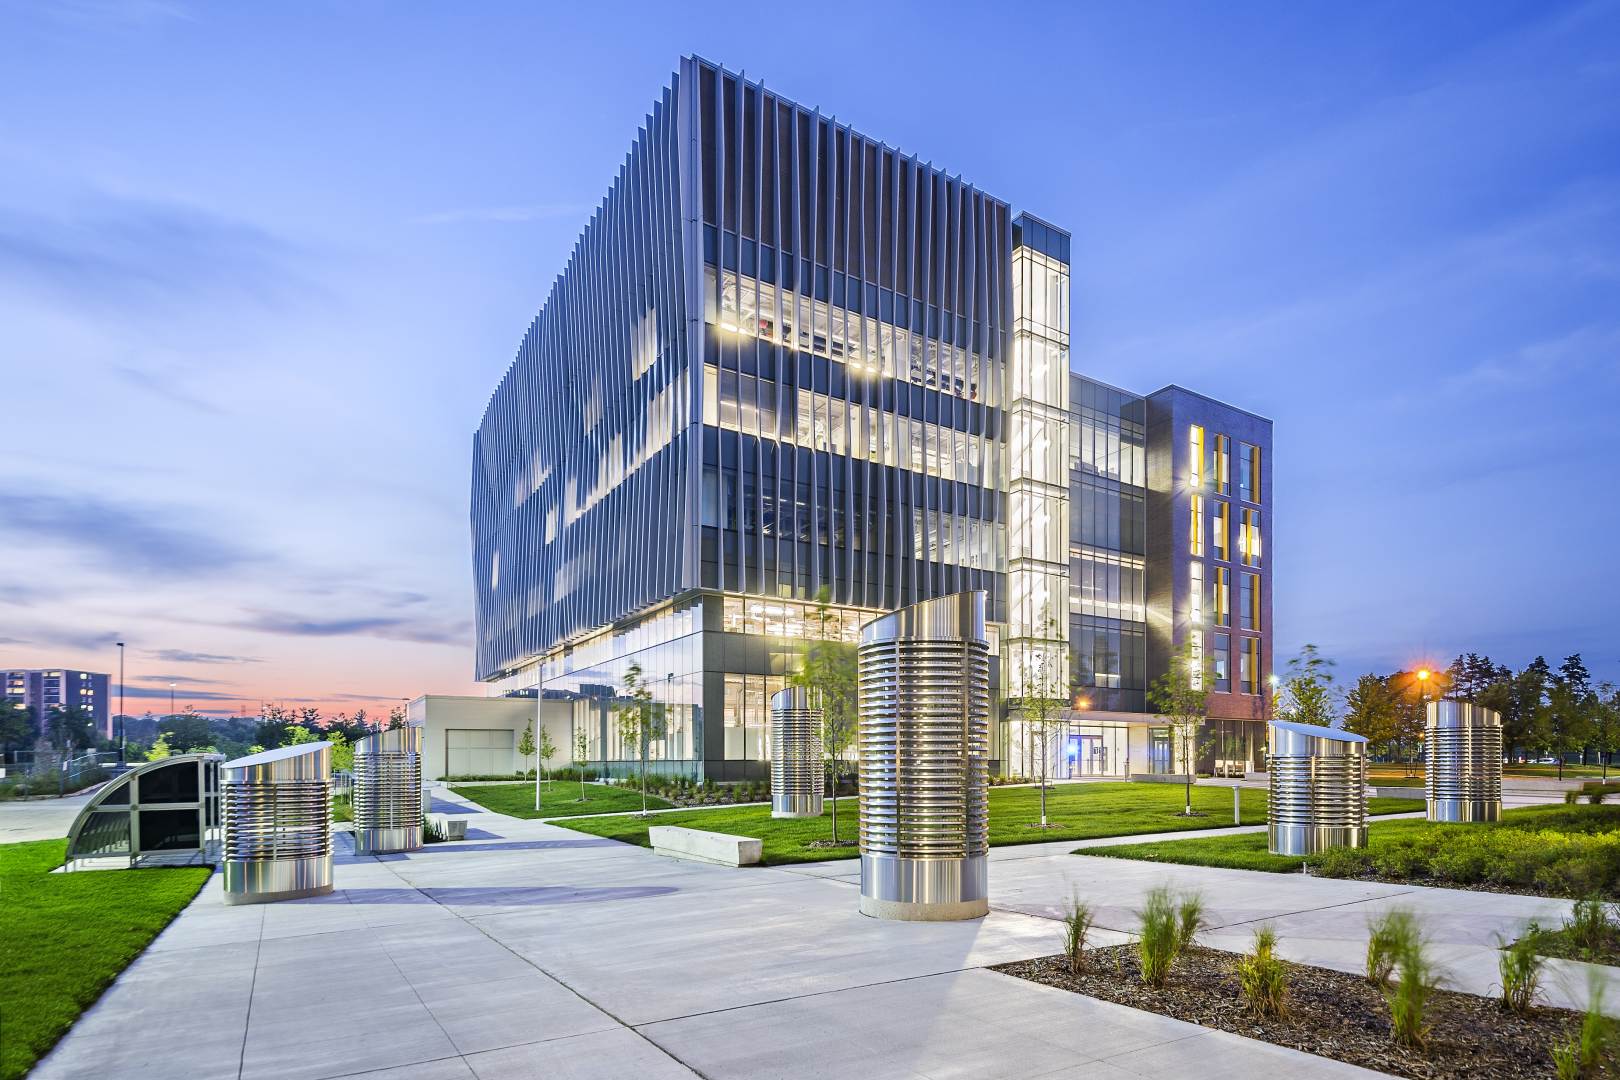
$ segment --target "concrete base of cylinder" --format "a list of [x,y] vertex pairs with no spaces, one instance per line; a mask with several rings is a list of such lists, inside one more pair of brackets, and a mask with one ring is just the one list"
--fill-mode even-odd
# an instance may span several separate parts
[[1268,830],[1268,852],[1274,855],[1303,856],[1334,848],[1365,848],[1367,844],[1367,826],[1319,826],[1287,825],[1272,823]]
[[1431,822],[1466,823],[1496,822],[1502,818],[1502,806],[1500,801],[1482,800],[1429,799],[1427,803],[1427,820]]
[[860,913],[869,917],[899,921],[963,921],[985,917],[989,911],[988,899],[950,902],[915,902],[882,900],[862,895],[859,905]]
[[333,891],[333,860],[330,854],[299,859],[287,859],[250,862],[226,860],[222,866],[223,881],[222,886],[223,902],[228,905],[263,903],[325,895]]
[[951,859],[917,859],[862,852],[861,861],[861,885],[860,912],[871,917],[905,921],[955,921],[981,918],[988,914],[988,860],[984,855]]
[[423,845],[421,825],[416,826],[373,828],[356,828],[353,835],[356,855],[375,855],[419,850]]

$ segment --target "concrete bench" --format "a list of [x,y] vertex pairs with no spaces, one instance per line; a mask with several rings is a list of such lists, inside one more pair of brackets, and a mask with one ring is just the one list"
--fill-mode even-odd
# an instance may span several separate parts
[[675,826],[650,826],[649,831],[650,842],[655,853],[673,857],[729,866],[759,865],[761,859],[762,843],[760,839]]

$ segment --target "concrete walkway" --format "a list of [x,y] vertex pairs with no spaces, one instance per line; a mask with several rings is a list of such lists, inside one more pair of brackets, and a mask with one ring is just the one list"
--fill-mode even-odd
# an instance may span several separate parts
[[[609,840],[483,811],[473,818],[468,840],[401,856],[357,859],[344,836],[333,896],[264,906],[223,907],[218,876],[37,1068],[37,1078],[421,1078],[751,1078],[847,1074],[865,1078],[1225,1076],[1357,1077],[1374,1073],[1004,976],[985,966],[1060,951],[1059,908],[1075,892],[1099,908],[1098,945],[1126,942],[1143,892],[1162,882],[1202,890],[1212,910],[1208,944],[1241,949],[1260,921],[1277,926],[1284,956],[1359,971],[1367,914],[1401,903],[1421,912],[1456,986],[1487,991],[1495,981],[1493,935],[1516,932],[1527,917],[1556,922],[1567,902],[1075,856],[1073,841],[992,850],[992,915],[975,923],[905,924],[866,919],[856,912],[856,860],[744,870],[675,861]],[[1585,989],[1573,964],[1550,980],[1549,998],[1570,1001]]]
[[[221,903],[218,876],[36,1069],[36,1077],[370,1078],[748,1078],[846,1074],[873,1078],[1219,1076],[1357,1077],[1373,1073],[1003,976],[984,966],[1058,951],[1062,928],[1049,918],[1016,909],[1027,888],[1009,868],[1049,863],[1046,892],[1062,886],[1061,866],[1102,861],[1055,856],[997,864],[992,880],[1014,886],[984,921],[947,924],[892,924],[859,916],[847,862],[791,869],[735,869],[673,861],[637,848],[543,824],[484,814],[469,842],[434,845],[410,856],[339,859],[337,894],[311,901],[228,908]],[[1111,929],[1098,934],[1104,944],[1129,940]]]

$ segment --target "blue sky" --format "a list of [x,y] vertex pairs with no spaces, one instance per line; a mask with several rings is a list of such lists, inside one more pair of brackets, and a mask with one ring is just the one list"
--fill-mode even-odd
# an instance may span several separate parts
[[1620,3],[818,5],[813,14],[731,5],[25,3],[0,0],[0,624],[0,664],[114,664],[113,639],[128,639],[133,693],[233,712],[265,698],[377,710],[404,696],[472,690],[466,507],[471,432],[494,385],[651,103],[683,52],[701,53],[947,168],[1075,233],[1075,368],[1144,392],[1174,380],[1275,419],[1278,655],[1314,640],[1346,673],[1475,649],[1513,663],[1580,650],[1598,675],[1620,679],[1620,579],[1609,553],[1620,526],[1612,484],[1620,451]]

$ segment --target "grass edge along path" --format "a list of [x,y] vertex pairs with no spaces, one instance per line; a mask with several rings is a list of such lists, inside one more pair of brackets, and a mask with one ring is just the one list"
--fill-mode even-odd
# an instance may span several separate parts
[[[639,788],[588,782],[584,785],[587,801],[580,803],[580,785],[578,781],[543,781],[540,810],[534,810],[535,795],[534,784],[474,783],[449,785],[452,792],[490,811],[526,820],[640,811],[642,804]],[[647,809],[668,809],[672,804],[648,793]]]
[[1620,805],[1548,805],[1507,809],[1500,824],[1445,824],[1413,819],[1372,823],[1366,850],[1337,849],[1307,857],[1271,855],[1267,850],[1267,836],[1263,832],[1081,848],[1073,854],[1276,873],[1296,872],[1309,863],[1311,874],[1444,888],[1500,890],[1576,900],[1597,890],[1612,898],[1620,893]]
[[81,1015],[199,892],[213,871],[205,867],[81,871],[52,875],[65,853],[66,840],[38,840],[0,845],[0,1026],[0,1079],[15,1080],[25,1075],[59,1040]]
[[[1177,816],[1183,805],[1184,790],[1181,786],[1122,782],[1063,784],[1048,789],[1048,819],[1059,827],[1042,830],[1031,826],[1039,820],[1039,790],[1033,787],[995,787],[989,793],[991,847],[1229,827],[1233,824],[1230,786],[1194,786],[1194,808],[1207,816],[1189,819]],[[712,808],[660,814],[654,823],[748,836],[762,839],[762,864],[775,865],[857,857],[858,847],[812,848],[809,843],[831,839],[830,800],[820,819],[773,819],[766,805]],[[580,817],[560,824],[564,827],[645,847],[649,846],[647,821],[638,817]],[[1265,822],[1266,791],[1258,788],[1242,788],[1242,823],[1255,826]],[[856,838],[859,799],[847,795],[839,800],[839,839],[846,841]],[[1375,800],[1381,813],[1420,811],[1421,800]]]

